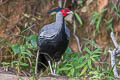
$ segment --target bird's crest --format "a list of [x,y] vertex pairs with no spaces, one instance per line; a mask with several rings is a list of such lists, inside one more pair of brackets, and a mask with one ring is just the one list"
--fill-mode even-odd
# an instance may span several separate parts
[[65,16],[67,15],[67,12],[71,11],[67,8],[56,8],[51,10],[50,11],[49,9],[48,14],[55,12],[57,12],[61,11],[64,17]]

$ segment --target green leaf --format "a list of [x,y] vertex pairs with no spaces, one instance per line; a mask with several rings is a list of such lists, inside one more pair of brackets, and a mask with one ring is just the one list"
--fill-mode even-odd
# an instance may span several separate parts
[[92,14],[92,21],[94,25],[95,23],[96,22],[99,15],[99,13],[95,12]]
[[99,30],[100,23],[102,18],[101,14],[98,18],[98,21],[96,23],[96,30]]
[[36,77],[32,76],[31,78],[30,76],[28,80],[37,80]]
[[20,47],[19,47],[21,52],[25,51],[26,49],[25,45],[20,45]]
[[18,64],[16,63],[20,63],[17,61],[12,61],[11,64],[12,66]]
[[85,58],[89,58],[89,55],[87,54],[85,54]]
[[30,73],[33,73],[35,71],[32,69],[30,69]]
[[29,36],[25,39],[28,41],[34,39],[36,40],[37,39],[37,35],[34,34]]
[[95,58],[94,57],[96,58],[100,56],[101,55],[94,55],[91,57]]
[[25,63],[21,63],[20,65],[26,67],[29,65]]
[[62,67],[64,68],[60,68],[59,71],[63,71],[70,70],[72,68],[70,67]]
[[26,55],[31,57],[33,54],[32,55],[31,51],[27,50],[24,52],[20,52],[24,55]]
[[113,33],[114,29],[113,31],[113,27],[112,23],[110,24],[106,27],[106,30],[111,30]]
[[78,59],[82,61],[85,59],[86,59],[86,57],[90,56],[87,54],[84,56],[82,56]]
[[85,48],[85,52],[86,50],[89,54],[93,54],[92,53],[89,48]]
[[90,58],[88,61],[88,66],[91,70],[92,69],[91,60]]
[[75,35],[76,31],[76,23],[74,19],[73,24],[73,32]]
[[31,40],[31,42],[32,46],[36,47],[37,45],[36,39],[35,39]]
[[88,66],[86,65],[81,72],[81,74],[79,75],[83,75],[87,70]]
[[33,47],[31,43],[27,42],[26,41],[25,45],[28,49],[32,49]]
[[30,17],[30,15],[26,14],[23,15],[28,18]]
[[74,74],[75,69],[73,67],[70,72],[71,72],[71,75],[75,75]]
[[7,62],[1,62],[0,64],[2,64],[4,66],[11,64]]
[[13,44],[11,47],[14,53],[15,54],[20,53],[20,49],[18,44]]
[[104,20],[106,24],[111,24],[112,20],[113,22],[113,17],[108,20],[108,22],[105,18]]
[[66,53],[72,53],[72,52],[71,48],[68,47],[65,52]]
[[75,78],[71,78],[68,80],[77,80]]
[[25,39],[27,39],[27,41],[30,41],[33,46],[36,47],[37,45],[37,41],[36,43],[37,37],[38,36],[34,34],[32,35],[31,35]]
[[80,68],[86,65],[87,61],[84,61],[83,63],[76,67],[76,69]]
[[90,57],[92,61],[96,62],[96,60],[92,57]]
[[74,13],[74,14],[76,18],[82,26],[83,23],[79,15],[75,12]]
[[92,54],[101,53],[103,53],[99,50],[101,49],[97,49],[93,51]]
[[74,65],[70,64],[66,64],[67,67],[72,67]]

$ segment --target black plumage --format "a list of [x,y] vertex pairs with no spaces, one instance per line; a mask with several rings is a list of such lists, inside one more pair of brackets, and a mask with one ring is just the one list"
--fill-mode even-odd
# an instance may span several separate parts
[[42,69],[43,67],[45,70],[45,66],[44,68],[42,64],[41,66],[41,63],[47,66],[48,66],[48,61],[50,61],[54,60],[56,62],[60,60],[62,55],[65,51],[67,47],[69,42],[70,34],[69,30],[66,25],[64,21],[64,17],[68,14],[72,13],[71,12],[69,9],[63,8],[64,9],[60,8],[59,9],[55,9],[48,13],[54,12],[53,11],[57,12],[56,15],[56,21],[50,24],[43,26],[43,27],[40,31],[38,35],[37,42],[39,49],[39,58],[38,62],[41,62],[39,63],[38,64],[38,70]]

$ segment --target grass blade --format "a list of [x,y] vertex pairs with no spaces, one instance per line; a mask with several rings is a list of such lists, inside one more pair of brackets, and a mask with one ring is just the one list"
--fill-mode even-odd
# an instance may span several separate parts
[[83,24],[83,23],[79,15],[75,12],[74,13],[74,14],[76,18],[79,22],[82,26]]

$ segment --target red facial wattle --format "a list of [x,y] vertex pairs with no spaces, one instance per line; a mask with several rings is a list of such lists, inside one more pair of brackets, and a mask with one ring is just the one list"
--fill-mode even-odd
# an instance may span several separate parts
[[61,11],[64,17],[65,16],[68,14],[66,13],[70,11],[70,10],[66,8],[62,9]]

